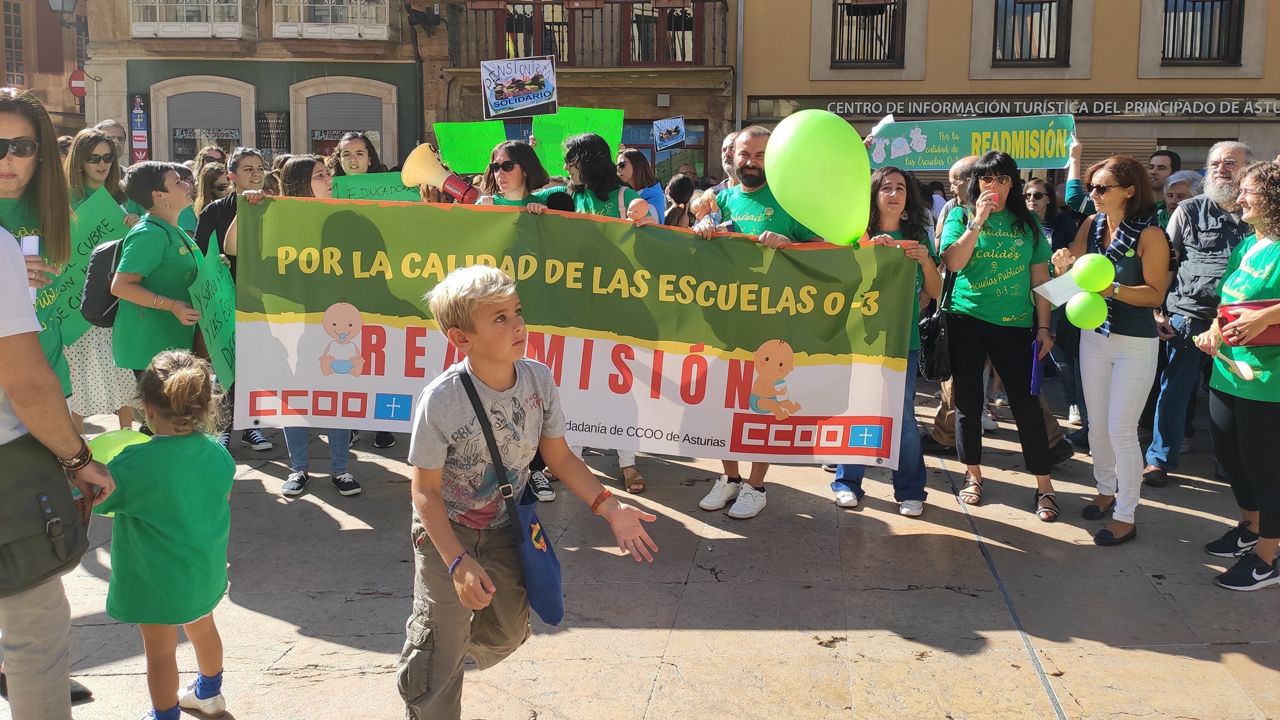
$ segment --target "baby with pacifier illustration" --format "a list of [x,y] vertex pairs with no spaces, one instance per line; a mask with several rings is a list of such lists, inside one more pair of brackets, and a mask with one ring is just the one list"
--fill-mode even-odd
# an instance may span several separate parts
[[785,379],[794,368],[794,352],[788,343],[779,339],[764,342],[753,355],[756,374],[749,401],[750,411],[760,414],[771,414],[778,420],[783,420],[799,411],[800,405],[788,399],[788,388]]
[[364,362],[359,345],[355,340],[359,337],[363,324],[362,316],[354,305],[344,302],[332,304],[324,313],[322,322],[325,332],[333,339],[326,346],[320,358],[321,371],[323,375],[346,374],[357,377],[363,373]]

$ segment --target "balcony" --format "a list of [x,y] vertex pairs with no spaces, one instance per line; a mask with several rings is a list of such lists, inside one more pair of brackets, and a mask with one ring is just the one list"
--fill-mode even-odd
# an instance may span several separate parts
[[[130,0],[131,37],[136,38],[223,38],[240,39],[252,34],[253,13],[243,15],[242,0]],[[244,22],[245,16],[250,19],[251,26],[247,29]]]
[[390,0],[273,0],[273,38],[280,39],[375,40],[382,41],[399,39],[400,3],[395,3],[393,12]]
[[555,56],[560,67],[638,67],[723,66],[729,64],[728,9],[726,0],[652,0],[641,2],[629,0],[527,0],[523,2],[491,2],[484,0],[448,4],[450,62],[453,67],[477,67],[481,61],[543,55]]

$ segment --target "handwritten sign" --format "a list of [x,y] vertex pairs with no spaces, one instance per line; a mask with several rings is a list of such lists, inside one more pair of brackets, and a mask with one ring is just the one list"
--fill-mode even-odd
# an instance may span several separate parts
[[534,150],[550,175],[569,175],[564,166],[563,143],[569,138],[582,133],[594,133],[603,137],[610,146],[612,156],[621,145],[624,113],[622,109],[560,107],[558,114],[537,116],[533,119],[532,128],[537,143]]
[[962,157],[998,150],[1011,155],[1022,169],[1051,169],[1067,167],[1071,141],[1075,128],[1074,117],[1069,115],[1046,115],[1040,116],[912,122],[908,121],[881,123],[873,134],[869,151],[872,167],[895,166],[908,170],[947,170]]
[[91,327],[80,311],[80,303],[90,257],[94,248],[103,243],[122,238],[128,230],[124,223],[125,213],[109,192],[101,187],[74,210],[71,225],[72,252],[70,260],[52,284],[43,290],[37,304],[49,303],[60,318],[63,343],[68,346],[78,339]]
[[653,124],[655,148],[659,151],[683,147],[686,137],[685,121],[683,115],[656,121]]
[[219,241],[215,234],[210,240],[206,256],[202,260],[196,277],[189,289],[192,305],[200,314],[199,326],[209,352],[210,358],[220,383],[224,388],[229,387],[235,382],[235,311],[236,295],[235,284],[227,267],[221,262]]
[[434,129],[443,161],[453,172],[466,174],[475,173],[484,173],[487,169],[492,149],[507,139],[505,127],[501,120],[477,122],[438,122],[434,124]]
[[379,200],[389,201],[421,201],[417,188],[406,188],[402,182],[400,172],[389,172],[339,176],[334,178],[333,195],[335,199]]
[[527,117],[558,112],[555,56],[543,56],[487,61],[481,61],[480,73],[484,95],[484,119]]

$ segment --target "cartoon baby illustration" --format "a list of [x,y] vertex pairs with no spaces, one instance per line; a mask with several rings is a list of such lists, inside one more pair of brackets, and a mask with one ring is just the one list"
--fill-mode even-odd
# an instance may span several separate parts
[[911,149],[909,141],[905,138],[899,137],[893,139],[890,148],[890,157],[895,159],[907,155],[911,154]]
[[788,399],[788,389],[785,379],[794,368],[794,353],[791,347],[786,341],[777,339],[764,342],[754,353],[754,361],[756,376],[751,392],[749,406],[753,412],[761,414],[773,414],[776,420],[783,420],[799,411],[800,405]]
[[348,374],[356,378],[363,373],[364,362],[359,345],[355,340],[359,337],[363,324],[361,313],[354,305],[344,302],[339,302],[330,306],[324,313],[322,322],[325,332],[333,339],[326,346],[320,358],[321,373],[326,376],[333,374]]
[[913,150],[917,152],[923,152],[927,146],[927,136],[923,133],[919,127],[913,127],[910,133],[910,145]]
[[872,160],[876,163],[883,163],[886,159],[886,146],[891,142],[887,139],[878,138],[873,136],[872,140],[874,148],[871,154]]

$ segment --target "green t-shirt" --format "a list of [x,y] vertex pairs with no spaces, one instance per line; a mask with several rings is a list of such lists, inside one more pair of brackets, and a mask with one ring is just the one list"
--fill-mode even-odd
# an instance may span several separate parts
[[[611,191],[607,200],[602,201],[589,190],[585,190],[572,194],[576,213],[596,215],[618,219],[625,219],[625,207],[619,210],[618,203],[618,189]],[[534,193],[534,198],[545,203],[546,198],[557,192],[569,193],[565,187],[551,186],[539,190]],[[638,192],[630,188],[622,186],[623,203],[628,206],[636,199],[642,199]]]
[[[124,236],[117,272],[142,275],[142,287],[164,297],[185,301],[189,299],[189,290],[198,270],[198,247],[184,231],[148,214]],[[139,306],[121,298],[113,330],[113,356],[118,367],[136,370],[145,369],[155,355],[167,349],[192,349],[195,327],[183,325],[171,311]]]
[[[1034,305],[1031,286],[1031,265],[1047,264],[1050,258],[1050,246],[1037,222],[1028,227],[1014,229],[1015,216],[1006,209],[989,216],[980,234],[973,254],[968,263],[958,274],[952,291],[948,310],[967,315],[997,325],[1028,328],[1034,325]],[[966,227],[965,212],[956,207],[945,222],[940,249],[944,251],[964,234]]]
[[228,586],[227,553],[230,525],[229,501],[236,465],[229,453],[213,438],[200,433],[155,437],[147,442],[125,448],[108,466],[117,488],[94,512],[114,516],[111,553],[111,575],[106,607],[109,616],[126,623],[183,624],[200,618],[212,611],[220,601]]
[[716,197],[723,221],[733,221],[732,231],[757,237],[768,230],[798,242],[818,240],[818,236],[793,218],[779,205],[767,183],[756,191],[747,191],[741,184],[719,192]]
[[511,200],[506,198],[500,194],[490,196],[492,200],[493,205],[498,206],[512,206],[523,207],[532,202],[538,201],[540,199],[533,195],[528,195],[519,200]]
[[[59,379],[64,396],[71,396],[72,388],[69,367],[65,357],[62,336],[62,320],[55,305],[57,294],[52,284],[39,291],[35,303],[36,316],[41,325],[38,340],[47,360]],[[0,227],[5,227],[19,242],[23,236],[40,236],[39,216],[36,208],[24,198],[12,199],[0,199]],[[39,250],[44,255],[43,239]]]
[[[1232,252],[1224,275],[1219,285],[1219,293],[1223,304],[1243,301],[1280,299],[1280,242],[1273,240],[1260,240],[1255,236],[1250,236],[1241,242]],[[1244,361],[1254,369],[1256,377],[1253,381],[1245,382],[1226,370],[1224,362],[1215,358],[1210,385],[1214,388],[1238,397],[1263,402],[1280,402],[1280,346],[1235,347],[1221,343],[1222,354],[1234,360]]]
[[178,218],[178,226],[189,235],[193,235],[196,230],[198,219],[192,205],[188,205],[181,213]]
[[[923,269],[917,262],[915,291],[913,295],[913,312],[911,316],[911,337],[909,350],[919,350],[921,346],[919,331],[920,307],[920,294],[924,285],[924,276]],[[926,244],[931,258],[937,263],[938,255],[930,233],[926,232],[926,236],[919,241]],[[906,239],[901,231],[892,231],[890,232],[873,232],[869,235],[887,235],[896,240]]]

